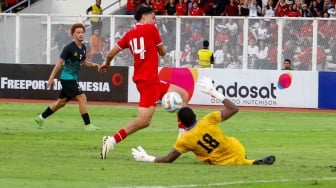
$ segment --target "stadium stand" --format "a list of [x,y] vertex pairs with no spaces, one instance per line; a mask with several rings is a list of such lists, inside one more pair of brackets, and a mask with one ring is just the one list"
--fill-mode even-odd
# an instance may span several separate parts
[[[282,5],[281,14],[286,15],[285,9],[290,8],[297,1],[279,0],[281,1],[267,4],[274,6],[275,17],[262,18],[262,13],[267,11],[261,11],[261,15],[256,17],[248,17],[244,16],[236,17],[216,16],[217,17],[203,16],[192,17],[187,15],[178,17],[167,15],[157,16],[158,20],[157,25],[166,44],[169,55],[162,60],[162,66],[180,66],[193,67],[196,63],[195,52],[201,47],[199,42],[205,39],[210,41],[210,49],[224,54],[229,59],[223,59],[218,66],[222,68],[265,69],[281,69],[281,63],[284,58],[292,59],[294,69],[301,70],[336,70],[335,61],[336,57],[335,52],[336,40],[334,28],[336,24],[335,20],[322,18],[294,18],[286,16],[281,19],[277,16]],[[57,46],[53,40],[58,26],[63,23],[65,27],[76,21],[82,20],[89,30],[90,26],[88,19],[90,15],[86,15],[85,10],[95,1],[69,0],[56,1],[50,0],[39,0],[19,12],[23,15],[7,15],[0,18],[8,21],[0,24],[6,24],[8,31],[0,34],[0,42],[7,45],[8,49],[0,49],[0,62],[41,63],[52,63],[45,59],[51,59],[58,54]],[[126,16],[126,5],[129,0],[119,0],[112,3],[105,1],[101,1],[104,12],[102,16],[103,23],[102,36],[104,41],[103,52],[106,53],[111,45],[119,38],[116,34],[121,26],[125,30],[133,26],[134,22],[132,16]],[[307,0],[298,2],[297,8],[317,6],[319,1],[321,7],[333,8],[320,0],[313,0],[310,4]],[[128,53],[121,53],[113,63],[127,66],[131,61]],[[51,28],[51,39],[47,39],[47,15],[31,18],[29,14],[56,14],[50,18]],[[215,4],[223,6],[216,0],[198,0],[200,7],[206,8]],[[20,16],[20,28],[25,28],[25,34],[15,33],[15,16]],[[35,53],[24,53],[24,47],[34,45],[38,49]],[[259,51],[251,53],[247,52],[249,44],[254,41],[254,45],[250,49],[261,46]],[[237,7],[248,9],[248,0],[241,0]],[[33,44],[23,36],[27,35],[37,39]],[[13,43],[7,42],[8,37],[11,41],[20,40],[20,48]],[[47,56],[50,45],[52,58]],[[20,58],[14,53],[17,49],[21,54]],[[257,0],[258,6],[263,6],[262,1]],[[204,11],[212,14],[217,11]],[[51,40],[51,44],[44,42]],[[140,4],[144,1],[136,1]],[[299,3],[305,3],[302,7]],[[91,35],[87,35],[87,41]],[[146,0],[147,5],[151,2]],[[226,14],[221,12],[216,14]],[[24,20],[29,20],[29,24]],[[38,37],[34,36],[40,33]],[[244,65],[245,61],[249,63]],[[268,11],[272,8],[268,7]]]

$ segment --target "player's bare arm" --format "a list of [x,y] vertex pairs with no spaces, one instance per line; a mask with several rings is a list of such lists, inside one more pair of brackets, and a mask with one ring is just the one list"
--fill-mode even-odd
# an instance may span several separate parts
[[234,103],[227,99],[225,99],[221,102],[224,104],[224,108],[225,109],[221,110],[221,113],[222,121],[224,121],[228,119],[238,112],[239,110],[238,108]]
[[49,78],[47,83],[47,87],[48,89],[54,85],[54,79],[55,77],[61,69],[64,61],[62,58],[59,58],[52,71]]
[[171,163],[177,159],[181,154],[181,153],[174,149],[169,153],[166,156],[162,157],[157,157],[147,154],[147,152],[140,146],[136,147],[138,148],[132,148],[132,154],[135,160],[137,161],[148,162],[165,163]]
[[85,62],[84,60],[82,64],[87,67],[96,67],[99,72],[100,65],[99,65],[96,63],[90,62],[85,60]]
[[159,55],[163,57],[164,56],[166,55],[166,50],[163,44],[162,44],[158,46],[157,47]]
[[222,121],[224,121],[228,119],[238,112],[238,107],[233,103],[229,100],[225,98],[225,96],[221,93],[220,93],[214,88],[213,83],[211,79],[206,77],[203,77],[199,82],[200,89],[202,92],[207,94],[219,100],[224,104],[224,108],[221,111]]
[[103,73],[107,71],[106,70],[110,67],[111,63],[111,62],[113,59],[121,50],[118,46],[114,46],[110,52],[109,52],[107,56],[104,64],[99,67],[99,72]]
[[178,150],[173,149],[172,151],[165,156],[163,157],[156,157],[156,160],[155,158],[154,162],[159,163],[171,163],[175,161],[175,160],[182,154],[177,151]]

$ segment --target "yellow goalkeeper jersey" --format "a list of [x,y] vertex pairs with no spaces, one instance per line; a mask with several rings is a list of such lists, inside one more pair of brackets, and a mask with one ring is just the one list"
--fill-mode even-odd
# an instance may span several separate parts
[[243,146],[236,138],[227,136],[225,135],[219,126],[219,124],[221,121],[221,111],[215,111],[210,113],[205,116],[199,121],[196,124],[193,128],[182,135],[178,138],[174,146],[175,149],[181,153],[185,153],[189,151],[193,152],[197,157],[201,161],[211,164],[220,165],[248,165],[252,164],[254,160],[249,160],[245,158],[245,150]]

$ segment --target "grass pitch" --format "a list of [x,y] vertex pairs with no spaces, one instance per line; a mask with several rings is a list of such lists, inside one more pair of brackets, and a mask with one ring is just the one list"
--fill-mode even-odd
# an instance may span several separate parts
[[[46,108],[49,104],[8,103],[0,101],[0,187],[14,188],[19,187],[49,187],[101,187],[105,188],[118,187],[196,187],[271,188],[284,187],[288,188],[309,187],[336,187],[336,129],[335,125],[336,117],[334,113],[310,112],[241,111],[229,120],[221,124],[224,131],[227,135],[236,137],[244,144],[248,158],[254,159],[259,158],[272,154],[278,158],[273,166],[217,166],[204,164],[200,162],[190,153],[183,155],[172,164],[143,163],[134,161],[131,154],[131,148],[141,145],[152,155],[165,155],[171,150],[177,135],[176,120],[176,115],[165,112],[159,107],[156,112],[151,126],[132,135],[115,147],[106,160],[100,160],[100,149],[103,136],[112,134],[137,115],[137,107],[132,107],[101,105],[89,105],[89,110],[92,123],[103,130],[96,132],[85,132],[78,110],[77,104],[70,104],[59,111],[45,121],[45,129],[38,129],[34,122],[33,118]],[[195,109],[199,117],[206,114],[212,109]]]

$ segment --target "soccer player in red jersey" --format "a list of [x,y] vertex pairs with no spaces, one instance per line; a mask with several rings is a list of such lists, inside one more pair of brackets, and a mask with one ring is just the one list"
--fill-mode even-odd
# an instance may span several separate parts
[[[134,17],[137,22],[136,26],[128,31],[116,44],[109,53],[104,64],[100,68],[100,72],[104,72],[108,69],[113,58],[123,49],[128,48],[133,55],[134,61],[134,68],[133,81],[136,85],[137,89],[140,94],[140,100],[138,106],[138,117],[135,119],[129,122],[121,129],[112,136],[103,136],[103,144],[101,154],[102,159],[106,159],[107,153],[112,149],[114,145],[125,139],[129,135],[139,130],[147,127],[150,125],[152,117],[155,111],[158,99],[161,99],[166,92],[174,91],[180,94],[183,100],[183,106],[187,105],[189,98],[188,93],[183,89],[175,85],[160,81],[158,73],[159,59],[158,54],[161,56],[166,56],[166,51],[162,39],[156,26],[155,25],[155,14],[151,7],[142,4],[138,6]],[[179,125],[181,128],[183,125]]]

